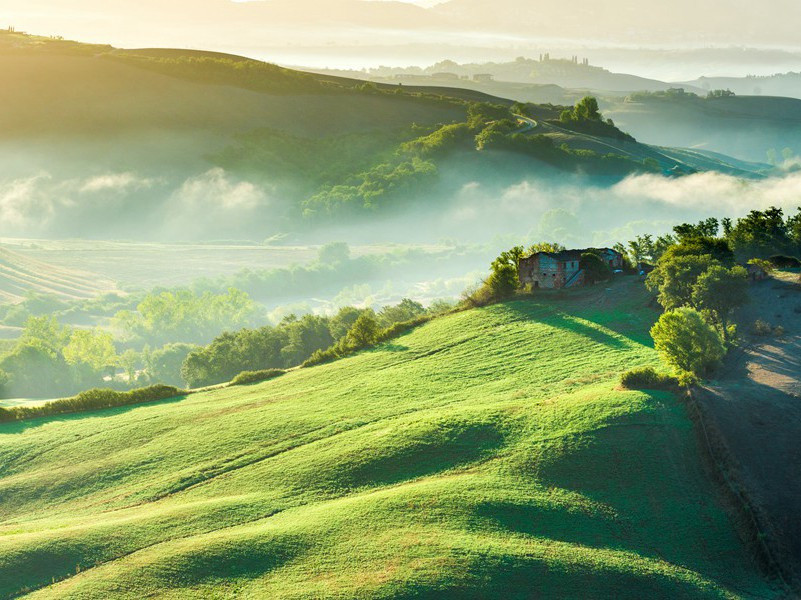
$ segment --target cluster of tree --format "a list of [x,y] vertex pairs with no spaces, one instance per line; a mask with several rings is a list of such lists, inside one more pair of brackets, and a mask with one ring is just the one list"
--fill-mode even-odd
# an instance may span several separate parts
[[709,218],[694,224],[682,224],[673,228],[673,233],[654,238],[650,235],[640,235],[625,246],[619,245],[615,248],[625,254],[634,266],[644,264],[655,265],[672,246],[680,245],[685,253],[692,249],[696,254],[703,251],[724,263],[745,263],[751,259],[798,260],[801,256],[801,207],[794,215],[786,216],[781,208],[772,207],[762,211],[754,210],[744,217],[734,220],[730,218]]
[[187,289],[149,293],[139,304],[134,311],[124,310],[114,316],[114,327],[123,333],[127,340],[147,343],[158,346],[168,343],[207,343],[223,330],[253,326],[264,319],[263,311],[246,292],[230,287],[226,293],[216,294],[209,292],[198,293]]
[[628,141],[636,141],[633,137],[617,128],[611,118],[604,120],[600,111],[597,99],[591,96],[587,96],[577,102],[574,107],[566,109],[560,114],[560,122],[563,127],[588,134]]
[[[529,156],[563,169],[624,176],[633,172],[659,172],[659,165],[653,160],[637,161],[618,154],[603,154],[590,150],[572,149],[564,144],[557,147],[547,135],[531,135],[521,130],[517,115],[532,113],[530,106],[521,104],[509,105],[468,102],[465,122],[449,124],[399,144],[392,153],[375,151],[370,168],[348,177],[346,183],[332,183],[325,185],[314,195],[302,202],[303,213],[308,217],[375,209],[388,206],[401,194],[406,198],[435,181],[438,175],[437,160],[456,153],[486,150],[504,150]],[[563,111],[560,121],[562,127],[579,132],[629,141],[635,140],[617,128],[611,120],[601,118],[596,98],[586,97],[571,108]],[[541,107],[544,113],[554,112],[551,107]]]
[[735,264],[735,254],[725,238],[717,237],[718,223],[714,218],[694,224],[686,224],[675,227],[676,242],[665,250],[658,259],[654,269],[646,278],[646,286],[655,293],[665,312],[651,331],[657,349],[667,364],[675,370],[681,382],[687,384],[707,374],[723,357],[736,332],[732,319],[734,311],[749,301],[747,269]]
[[191,387],[200,387],[229,381],[243,371],[259,371],[271,369],[284,369],[302,364],[310,358],[339,344],[365,346],[373,343],[382,329],[450,308],[446,303],[436,303],[426,310],[420,303],[405,299],[397,305],[384,307],[377,313],[371,309],[344,307],[333,317],[306,315],[300,318],[290,314],[276,327],[268,326],[222,334],[211,343],[188,354],[181,369],[182,379]]
[[53,316],[29,317],[18,341],[10,353],[0,359],[0,380],[3,395],[7,397],[44,397],[73,393],[100,384],[104,377],[112,373],[117,363],[118,358],[111,333],[100,330],[76,329],[60,325]]
[[681,101],[688,102],[700,102],[706,100],[713,100],[721,98],[733,97],[736,94],[730,90],[710,90],[704,98],[692,92],[688,92],[683,88],[671,88],[661,91],[640,91],[632,93],[626,98],[626,102],[632,102],[665,101],[677,102]]

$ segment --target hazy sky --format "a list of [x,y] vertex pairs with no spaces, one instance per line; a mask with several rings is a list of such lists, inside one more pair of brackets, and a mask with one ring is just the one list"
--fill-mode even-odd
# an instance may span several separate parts
[[[572,51],[593,58],[592,49],[618,48],[634,61],[638,47],[663,48],[753,47],[801,51],[797,27],[801,20],[801,3],[796,0],[671,0],[573,0],[569,3],[535,0],[412,0],[403,1],[357,0],[256,0],[244,2],[225,0],[11,0],[0,0],[0,20],[26,31],[127,47],[146,46],[192,47],[240,53],[285,64],[338,67],[423,64],[449,58],[462,61],[503,60],[550,50],[569,56]],[[783,65],[761,64],[735,61],[730,66],[698,65],[696,75],[766,73],[793,68],[792,60]]]

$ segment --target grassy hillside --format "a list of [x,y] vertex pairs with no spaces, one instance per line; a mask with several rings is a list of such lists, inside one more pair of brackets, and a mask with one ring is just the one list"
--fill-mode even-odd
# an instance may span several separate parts
[[677,98],[642,97],[634,101],[611,102],[604,110],[619,125],[643,142],[668,146],[692,148],[723,153],[745,160],[766,162],[768,150],[774,150],[781,161],[783,149],[788,148],[796,155],[801,154],[799,138],[801,131],[801,100],[766,96],[741,96],[718,98],[708,100],[687,95]]
[[329,365],[301,370],[264,384],[214,391],[153,405],[0,426],[0,595],[8,597],[34,590],[30,598],[480,598],[733,598],[771,595],[747,557],[703,472],[692,428],[682,405],[668,394],[618,391],[615,378],[623,368],[657,362],[645,331],[655,316],[634,282],[575,293],[568,299],[521,300],[441,318],[381,347]]

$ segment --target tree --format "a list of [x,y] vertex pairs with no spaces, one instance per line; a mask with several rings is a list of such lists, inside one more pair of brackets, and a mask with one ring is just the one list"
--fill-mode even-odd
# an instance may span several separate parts
[[340,309],[338,313],[329,321],[329,329],[334,340],[338,340],[346,336],[348,332],[359,317],[364,313],[366,309],[361,309],[351,306],[347,306]]
[[98,373],[117,364],[117,357],[112,335],[105,331],[77,330],[72,333],[69,343],[63,350],[63,356],[67,363],[74,366],[81,365],[87,365],[93,372]]
[[553,253],[558,253],[563,251],[566,249],[565,246],[555,242],[539,242],[528,246],[530,247],[526,250],[526,254],[530,255],[542,252]]
[[613,274],[611,269],[607,263],[597,254],[593,252],[584,252],[580,258],[580,268],[584,270],[585,274],[585,281],[591,284],[594,284],[600,281],[605,281],[611,279]]
[[71,334],[71,329],[58,323],[56,317],[52,316],[44,316],[36,317],[32,316],[27,319],[20,340],[21,343],[31,345],[39,346],[53,353],[60,353],[69,342]]
[[578,120],[600,120],[601,116],[597,99],[591,96],[586,96],[577,103],[574,108],[574,114]]
[[335,242],[324,245],[318,250],[318,262],[329,265],[347,262],[350,258],[350,249],[347,243],[341,242]]
[[693,225],[688,223],[675,226],[673,230],[678,238],[680,243],[692,238],[715,238],[718,234],[720,227],[719,221],[715,218],[709,218]]
[[774,206],[764,211],[751,211],[746,217],[738,219],[727,238],[736,253],[744,258],[766,258],[772,255],[786,253],[791,247],[790,233],[788,229],[788,224],[785,220],[783,210]]
[[365,312],[358,318],[349,332],[346,339],[348,345],[353,348],[362,348],[372,345],[377,341],[380,331],[380,327],[373,311],[371,310]]
[[561,113],[560,118],[561,122],[578,121],[601,121],[601,116],[597,99],[591,96],[586,96],[576,103],[572,109],[567,109]]
[[192,352],[198,349],[198,346],[182,343],[169,344],[152,352],[150,359],[150,369],[148,373],[151,381],[155,383],[159,383],[167,385],[180,386],[185,385],[181,373],[181,368],[187,356]]
[[13,396],[26,397],[50,397],[58,395],[64,395],[76,390],[76,383],[74,373],[61,355],[39,345],[21,343],[16,346],[12,352],[0,360],[0,369],[8,375],[9,380],[6,389],[6,394]]
[[491,265],[491,272],[490,277],[486,280],[486,285],[494,300],[502,299],[510,296],[519,288],[519,262],[523,255],[524,251],[522,246],[516,246],[510,250],[501,253]]
[[647,288],[658,293],[658,300],[665,310],[671,310],[685,306],[694,307],[693,290],[698,278],[711,267],[720,264],[709,255],[697,256],[693,255],[683,256],[673,256],[667,253],[659,260],[655,269],[647,276],[646,283]]
[[379,312],[378,316],[381,326],[388,327],[395,323],[410,321],[426,313],[426,311],[422,304],[406,298],[401,301],[398,305],[392,306],[386,306]]
[[329,348],[335,341],[329,329],[328,318],[313,315],[304,315],[301,319],[287,326],[288,343],[281,351],[281,355],[287,365],[296,365],[301,363],[318,350]]
[[693,304],[700,310],[708,313],[713,324],[717,325],[726,343],[729,339],[728,331],[730,318],[735,309],[747,303],[749,299],[748,294],[747,272],[745,268],[738,266],[728,269],[714,264],[705,272],[699,276],[692,292]]
[[119,366],[123,369],[130,385],[135,382],[138,368],[142,363],[142,356],[133,349],[128,349],[119,356]]
[[725,347],[718,333],[704,321],[700,313],[691,308],[683,307],[664,313],[650,331],[656,349],[666,364],[674,369],[680,381],[689,384],[695,378],[701,378],[720,362],[725,354]]

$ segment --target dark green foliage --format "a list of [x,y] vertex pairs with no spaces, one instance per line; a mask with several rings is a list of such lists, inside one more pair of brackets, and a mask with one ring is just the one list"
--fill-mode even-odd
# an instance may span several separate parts
[[612,278],[612,270],[606,262],[597,254],[593,252],[586,252],[581,255],[580,264],[580,268],[585,271],[585,281],[590,284],[594,284],[601,281],[607,281]]
[[473,129],[477,129],[482,127],[488,123],[494,121],[503,121],[512,119],[510,107],[498,104],[486,103],[471,103],[468,108],[468,125]]
[[767,258],[772,255],[785,254],[792,256],[801,255],[801,208],[796,215],[785,219],[783,209],[772,207],[764,211],[752,211],[745,217],[737,220],[728,233],[727,238],[739,258]]
[[474,149],[475,143],[475,135],[469,124],[463,123],[445,125],[429,135],[423,136],[402,145],[402,151],[419,155],[423,157],[442,156],[457,148],[468,150]]
[[649,289],[658,293],[658,300],[665,310],[670,310],[684,306],[695,307],[693,296],[694,287],[699,277],[711,267],[720,264],[709,255],[698,256],[694,254],[675,256],[667,252],[658,262],[656,267],[646,280],[646,284]]
[[339,340],[347,335],[348,332],[357,320],[367,309],[361,309],[349,306],[343,308],[330,320],[329,327],[332,336],[335,340]]
[[161,348],[147,354],[145,359],[147,375],[151,382],[170,385],[184,385],[181,375],[181,370],[183,363],[188,355],[192,352],[197,350],[198,346],[190,344],[176,343],[178,344],[168,344]]
[[435,163],[416,157],[398,163],[390,162],[380,164],[367,171],[353,177],[353,183],[337,185],[326,188],[303,203],[303,212],[306,217],[373,210],[390,207],[393,199],[402,194],[410,195],[432,184],[438,172]]
[[[283,328],[287,336],[287,343],[281,350],[282,363],[286,366],[292,366],[300,364],[315,352],[330,347],[335,340],[329,329],[329,319],[313,315],[306,315],[297,321],[285,324]],[[358,325],[358,319],[354,326]]]
[[621,377],[621,386],[627,389],[636,390],[670,390],[675,388],[679,385],[677,379],[668,375],[658,372],[653,367],[647,366],[632,369],[624,373]]
[[98,410],[144,403],[155,402],[185,395],[186,391],[170,386],[157,385],[126,392],[121,392],[109,389],[93,389],[79,394],[72,398],[53,401],[40,406],[5,408],[0,408],[0,422],[7,422]]
[[733,311],[749,301],[746,269],[738,265],[730,269],[717,265],[713,265],[698,277],[692,291],[692,301],[695,306],[709,316],[709,320],[716,326],[722,335],[725,342],[729,340],[729,325]]
[[230,381],[243,371],[260,371],[287,368],[310,362],[323,362],[375,344],[403,329],[397,322],[412,323],[428,319],[430,315],[419,303],[404,298],[398,305],[384,307],[377,316],[373,309],[343,308],[332,318],[313,315],[306,315],[300,318],[290,315],[276,327],[266,326],[255,330],[247,329],[220,335],[209,345],[191,352],[186,358],[181,369],[181,377],[192,388],[214,385]]
[[281,350],[289,344],[289,335],[285,328],[276,328],[267,326],[254,330],[246,329],[233,333],[224,333],[207,346],[190,353],[186,358],[181,369],[181,377],[191,387],[202,387],[227,382],[243,371],[256,371],[272,368],[281,368],[285,366],[285,360]]
[[334,361],[364,349],[395,338],[408,332],[421,325],[430,321],[435,315],[430,313],[421,315],[408,321],[394,323],[388,327],[381,330],[371,311],[363,314],[358,318],[361,322],[358,328],[354,327],[348,335],[326,350],[317,351],[301,365],[305,368]]
[[276,378],[286,373],[286,371],[281,369],[266,369],[268,370],[254,371],[246,371],[239,374],[232,380],[230,385],[234,386],[255,384]]

